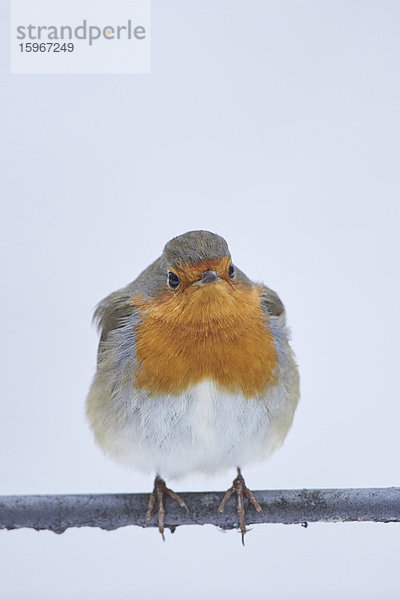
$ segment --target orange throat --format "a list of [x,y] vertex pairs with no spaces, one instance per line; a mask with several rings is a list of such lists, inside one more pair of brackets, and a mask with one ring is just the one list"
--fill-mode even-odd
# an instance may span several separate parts
[[238,283],[234,285],[221,280],[216,283],[203,286],[191,286],[181,293],[166,291],[162,297],[148,301],[133,296],[132,302],[139,310],[141,321],[136,330],[136,342],[137,366],[135,370],[135,387],[149,392],[153,395],[179,395],[205,379],[211,379],[221,390],[231,393],[239,393],[247,397],[257,397],[276,383],[275,367],[277,361],[273,338],[269,328],[267,318],[260,305],[260,289]]

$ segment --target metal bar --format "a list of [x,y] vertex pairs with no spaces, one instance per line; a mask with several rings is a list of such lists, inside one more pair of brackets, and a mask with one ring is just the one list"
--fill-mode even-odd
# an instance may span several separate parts
[[[59,534],[72,527],[98,527],[105,530],[111,530],[130,525],[145,526],[144,518],[149,498],[148,494],[88,494],[84,495],[44,495],[0,496],[0,529],[32,528],[38,530],[50,530]],[[246,501],[246,521],[248,525],[261,523],[306,524],[310,522],[346,522],[351,521],[400,522],[400,488],[363,488],[359,489],[316,489],[255,491],[254,496],[264,509],[260,514]],[[166,517],[166,526],[172,530],[181,525],[197,525],[212,524],[225,529],[238,527],[235,496],[230,499],[222,514],[217,511],[224,494],[220,492],[181,492],[181,496],[189,508],[189,513],[180,508],[178,504],[169,498],[165,497]],[[154,513],[147,527],[158,526],[157,517]]]

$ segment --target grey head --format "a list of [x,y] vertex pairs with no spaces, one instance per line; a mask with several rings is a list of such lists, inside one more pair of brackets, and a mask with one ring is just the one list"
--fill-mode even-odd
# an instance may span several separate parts
[[192,263],[198,262],[204,260],[217,258],[230,257],[229,247],[223,237],[207,231],[200,230],[196,231],[191,231],[173,238],[165,245],[162,255],[141,273],[138,278],[125,288],[126,295],[143,295],[146,297],[156,295],[169,288],[167,281],[168,273],[170,268],[176,268],[179,264]]
[[181,263],[193,263],[209,259],[230,257],[229,249],[225,239],[218,235],[208,231],[202,230],[191,231],[173,238],[164,246],[163,256],[171,266],[175,266]]

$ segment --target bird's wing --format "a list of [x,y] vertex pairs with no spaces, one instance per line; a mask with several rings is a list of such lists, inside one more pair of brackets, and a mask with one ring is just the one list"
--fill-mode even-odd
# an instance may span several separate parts
[[110,332],[121,327],[126,323],[126,319],[132,315],[137,310],[131,301],[132,293],[129,285],[111,294],[99,302],[94,313],[93,320],[101,333],[99,348],[106,339]]
[[261,307],[269,316],[276,317],[284,316],[285,311],[284,306],[277,293],[272,290],[266,286],[262,284],[262,292],[260,298]]
[[[108,357],[113,356],[113,348],[119,344],[118,338],[114,335],[122,328],[128,325],[129,321],[135,328],[138,316],[138,311],[131,301],[132,294],[130,289],[130,285],[111,294],[98,303],[94,313],[93,320],[96,324],[100,333],[97,357],[98,366]],[[134,344],[132,343],[129,352],[134,351]],[[127,336],[133,343],[133,337]]]

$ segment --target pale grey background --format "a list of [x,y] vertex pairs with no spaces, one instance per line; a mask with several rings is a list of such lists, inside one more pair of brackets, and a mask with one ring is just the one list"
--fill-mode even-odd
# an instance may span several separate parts
[[[146,76],[12,76],[8,74],[8,11],[1,4],[2,49],[1,104],[2,293],[1,360],[2,382],[0,493],[34,493],[150,491],[151,478],[128,473],[108,461],[95,446],[84,419],[84,400],[94,369],[97,338],[89,323],[93,306],[104,295],[133,279],[161,250],[168,238],[193,228],[208,228],[227,237],[235,262],[251,276],[278,290],[286,305],[301,373],[302,400],[286,444],[268,463],[245,471],[249,486],[256,488],[387,486],[399,484],[399,431],[398,354],[400,290],[398,278],[399,234],[399,130],[400,2],[181,0],[153,1],[152,75]],[[399,598],[400,529],[397,525],[333,524],[329,525],[254,527],[243,550],[237,532],[221,533],[210,527],[181,528],[163,544],[156,530],[129,528],[111,533],[94,530],[69,531],[61,536],[30,531],[0,532],[0,596],[8,600],[131,599],[324,599]],[[176,484],[176,489],[226,489],[234,473],[212,480],[189,480]]]

